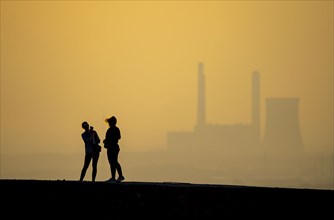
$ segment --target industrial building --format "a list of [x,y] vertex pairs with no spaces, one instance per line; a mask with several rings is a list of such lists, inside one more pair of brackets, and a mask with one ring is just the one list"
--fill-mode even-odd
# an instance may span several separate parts
[[167,146],[171,149],[216,149],[225,150],[230,152],[243,150],[267,150],[271,152],[279,151],[292,152],[298,152],[302,151],[303,145],[300,129],[299,120],[299,98],[266,98],[266,105],[264,135],[263,140],[261,140],[260,105],[260,73],[254,72],[252,76],[252,105],[251,114],[252,116],[250,124],[233,124],[223,125],[206,123],[206,111],[205,82],[204,67],[203,63],[198,63],[198,86],[197,109],[197,121],[194,127],[193,131],[179,132],[167,132]]

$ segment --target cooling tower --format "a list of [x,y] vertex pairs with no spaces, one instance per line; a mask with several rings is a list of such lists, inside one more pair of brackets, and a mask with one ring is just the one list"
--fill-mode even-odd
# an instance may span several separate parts
[[264,137],[263,144],[267,149],[278,150],[278,151],[282,150],[297,151],[301,150],[303,145],[300,131],[299,118],[299,98],[267,98],[266,101],[266,117]]

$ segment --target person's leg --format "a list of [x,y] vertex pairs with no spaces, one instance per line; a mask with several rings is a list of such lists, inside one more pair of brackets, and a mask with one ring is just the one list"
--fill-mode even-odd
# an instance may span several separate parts
[[91,155],[89,154],[85,154],[84,164],[82,169],[80,177],[80,181],[84,181],[83,180],[85,176],[87,168],[88,169],[91,159]]
[[118,163],[118,159],[119,151],[118,151],[116,152],[115,153],[115,167],[118,173],[119,177],[123,177],[124,179],[121,166],[119,162]]
[[116,168],[119,175],[117,181],[121,182],[121,181],[125,180],[125,177],[123,175],[121,166],[118,162]]
[[114,179],[115,179],[116,174],[115,159],[115,154],[113,150],[112,149],[108,149],[107,151],[107,155],[110,167],[111,173],[111,178]]
[[99,154],[101,153],[97,152],[95,153],[94,153],[92,161],[92,181],[94,182],[96,178],[97,172],[97,167],[99,156]]

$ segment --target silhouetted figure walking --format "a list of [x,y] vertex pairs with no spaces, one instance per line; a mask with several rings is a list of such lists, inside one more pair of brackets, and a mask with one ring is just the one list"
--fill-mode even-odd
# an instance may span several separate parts
[[[104,146],[107,150],[107,155],[110,166],[111,172],[111,177],[108,181],[112,182],[117,181],[121,182],[125,179],[123,175],[121,166],[119,162],[118,161],[118,156],[120,149],[118,142],[121,137],[120,129],[116,126],[117,120],[115,116],[113,116],[105,120],[109,125],[109,127],[106,133],[105,140],[103,141],[104,145]],[[119,176],[118,177],[116,181],[116,172],[117,171]]]
[[94,182],[96,178],[97,172],[97,165],[101,149],[99,149],[99,145],[100,141],[99,137],[97,133],[93,128],[93,126],[89,127],[89,125],[85,120],[82,124],[82,128],[85,130],[81,135],[83,140],[85,144],[85,153],[84,164],[81,172],[80,181],[83,181],[84,177],[92,159],[92,181]]

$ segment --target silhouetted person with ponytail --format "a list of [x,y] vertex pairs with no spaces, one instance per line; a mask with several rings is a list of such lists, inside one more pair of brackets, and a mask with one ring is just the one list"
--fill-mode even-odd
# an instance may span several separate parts
[[82,123],[82,127],[85,131],[81,134],[83,140],[85,144],[85,153],[84,164],[81,173],[80,177],[80,181],[83,181],[84,177],[92,159],[92,181],[94,182],[96,178],[97,172],[97,165],[101,149],[99,147],[100,140],[98,135],[96,131],[95,130],[94,131],[92,125],[90,128],[89,123],[85,121]]
[[[121,137],[120,129],[116,126],[117,120],[115,116],[111,116],[113,117],[108,118],[105,120],[109,125],[109,127],[106,133],[105,140],[103,141],[104,145],[104,146],[107,150],[107,155],[110,166],[111,174],[111,178],[107,181],[113,182],[117,181],[120,182],[124,180],[125,179],[123,175],[121,166],[119,162],[118,161],[118,156],[120,149],[118,142]],[[118,174],[118,178],[116,180],[116,170]]]

